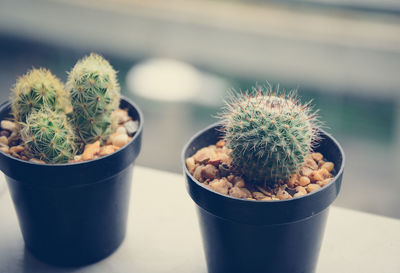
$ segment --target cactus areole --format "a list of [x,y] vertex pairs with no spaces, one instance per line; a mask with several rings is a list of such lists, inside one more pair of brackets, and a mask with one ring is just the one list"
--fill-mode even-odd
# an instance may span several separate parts
[[320,123],[315,112],[311,108],[311,101],[302,105],[294,91],[286,92],[273,91],[271,86],[265,87],[257,87],[243,93],[231,93],[219,117],[222,121],[225,141],[232,150],[231,154],[233,167],[250,181],[270,185],[289,178],[291,174],[296,173],[303,163],[306,156],[312,149],[319,137],[317,129]]

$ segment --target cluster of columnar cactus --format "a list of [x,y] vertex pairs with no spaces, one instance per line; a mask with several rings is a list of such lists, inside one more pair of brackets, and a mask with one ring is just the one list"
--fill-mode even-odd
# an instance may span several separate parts
[[19,125],[21,138],[28,152],[34,157],[49,163],[65,163],[72,159],[77,151],[82,150],[84,144],[91,143],[97,140],[105,141],[112,130],[112,112],[118,109],[120,98],[120,90],[115,71],[107,61],[97,54],[92,54],[78,62],[69,74],[66,90],[64,84],[46,69],[33,69],[18,79],[13,89],[11,109],[15,120]]
[[316,113],[311,110],[310,103],[301,104],[294,91],[287,93],[278,91],[274,92],[271,86],[253,87],[249,92],[232,94],[220,115],[223,124],[224,136],[229,148],[232,149],[232,166],[250,180],[256,183],[272,184],[282,180],[288,179],[291,174],[296,173],[303,163],[306,156],[310,151],[318,138],[318,129],[319,123]]
[[66,84],[67,90],[71,96],[71,101],[74,111],[72,117],[72,122],[80,141],[84,144],[93,142],[98,140],[105,141],[110,134],[112,121],[111,117],[112,112],[118,109],[120,97],[120,88],[116,76],[116,72],[108,62],[100,56],[96,54],[91,55],[79,61],[74,67],[69,74],[68,80]]

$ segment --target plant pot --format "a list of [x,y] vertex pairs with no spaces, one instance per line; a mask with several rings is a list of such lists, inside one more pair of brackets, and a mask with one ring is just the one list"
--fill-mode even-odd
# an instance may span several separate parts
[[191,175],[185,164],[185,159],[191,156],[199,149],[216,143],[222,135],[219,124],[214,124],[195,135],[184,148],[182,155],[187,189],[191,197],[196,204],[209,273],[233,272],[304,273],[314,272],[316,265],[330,204],[334,201],[340,190],[344,164],[344,153],[337,141],[321,130],[322,141],[316,150],[324,155],[327,159],[335,164],[336,175],[333,181],[320,190],[297,198],[275,201],[258,201],[239,199],[217,193],[204,186]]
[[[120,103],[121,108],[128,108],[130,116],[139,121],[139,126],[138,130],[129,143],[114,153],[94,160],[84,162],[52,165],[33,163],[21,160],[0,152],[0,168],[4,173],[18,217],[21,230],[26,246],[34,256],[45,262],[58,265],[75,266],[93,263],[106,257],[115,251],[123,241],[125,235],[128,211],[133,164],[140,151],[143,123],[143,116],[138,107],[124,97]],[[5,102],[0,107],[0,120],[9,117],[10,111],[10,102]]]

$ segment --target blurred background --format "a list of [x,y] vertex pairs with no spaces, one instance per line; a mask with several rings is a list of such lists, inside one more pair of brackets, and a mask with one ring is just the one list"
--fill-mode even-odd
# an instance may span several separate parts
[[136,164],[163,170],[182,173],[180,155],[182,147],[195,132],[216,121],[213,117],[218,111],[229,88],[245,90],[255,83],[263,83],[267,80],[286,89],[299,88],[299,94],[306,100],[313,98],[328,131],[334,135],[343,146],[347,157],[342,192],[335,205],[400,218],[400,1],[392,0],[286,0],[282,1],[252,0],[193,0],[189,1],[179,0],[95,0],[0,0],[0,102],[8,100],[9,92],[17,77],[33,67],[46,67],[63,80],[76,61],[92,51],[103,54],[118,71],[123,94],[133,99],[145,113],[145,123],[142,152]]

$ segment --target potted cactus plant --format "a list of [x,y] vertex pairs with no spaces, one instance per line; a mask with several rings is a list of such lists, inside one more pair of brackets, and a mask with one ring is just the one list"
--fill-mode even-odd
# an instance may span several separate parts
[[329,206],[334,201],[340,189],[344,163],[344,155],[340,146],[334,138],[319,128],[320,122],[310,103],[302,104],[294,91],[289,93],[274,91],[271,86],[257,86],[244,93],[232,93],[220,115],[221,121],[203,130],[194,136],[183,149],[182,157],[188,192],[197,206],[208,268],[209,273],[232,272],[289,272],[293,273],[314,272],[322,239]]
[[[0,135],[0,167],[5,175],[19,220],[20,226],[26,247],[39,259],[52,264],[73,266],[91,263],[106,257],[115,251],[123,240],[125,233],[133,164],[140,151],[143,119],[141,112],[138,107],[127,99],[120,96],[120,90],[115,71],[105,59],[95,53],[78,62],[69,74],[66,87],[47,69],[33,69],[18,79],[13,89],[11,101],[3,103],[0,107],[1,130]],[[132,130],[132,119],[139,123],[137,130]]]

